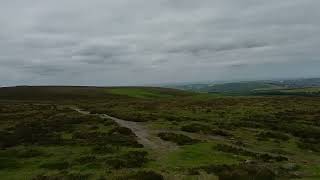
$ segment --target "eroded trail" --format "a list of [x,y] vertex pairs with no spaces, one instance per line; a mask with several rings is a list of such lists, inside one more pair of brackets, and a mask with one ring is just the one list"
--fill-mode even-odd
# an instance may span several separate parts
[[[156,132],[150,132],[143,123],[139,122],[128,121],[124,120],[104,114],[97,114],[102,118],[107,118],[112,120],[116,122],[119,126],[128,128],[132,130],[132,131],[137,137],[138,142],[148,148],[156,150],[167,150],[177,147],[173,144],[162,140],[158,137],[157,136]],[[74,110],[82,114],[86,114],[86,115],[90,114],[90,112],[81,110],[81,109],[74,107],[70,107]]]

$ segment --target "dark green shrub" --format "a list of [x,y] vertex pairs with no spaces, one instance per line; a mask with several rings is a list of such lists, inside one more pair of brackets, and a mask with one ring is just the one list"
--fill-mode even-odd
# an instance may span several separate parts
[[251,151],[243,148],[241,147],[232,146],[232,145],[219,144],[214,147],[214,148],[219,151],[229,153],[245,156],[253,157],[260,160],[265,161],[273,161],[271,160],[278,161],[287,161],[288,159],[287,157],[280,155],[272,155],[267,153],[263,153]]
[[257,169],[256,167],[247,167],[243,168],[239,167],[237,168],[232,169],[221,171],[223,172],[218,173],[219,179],[220,180],[249,180],[247,179],[254,180],[274,180],[275,178],[275,174],[270,170],[266,168]]
[[103,123],[104,126],[109,126],[117,124],[114,122],[115,121],[105,119],[105,121]]
[[188,175],[200,175],[199,169],[197,168],[191,168],[189,169],[188,169],[187,173],[188,171]]
[[85,155],[87,156],[83,156],[78,158],[74,160],[75,163],[80,164],[86,164],[91,163],[97,161],[97,160],[96,156],[90,155]]
[[131,168],[136,167],[140,167],[149,160],[147,158],[148,153],[144,151],[131,151],[125,154],[126,155],[121,156],[121,158],[126,160],[126,163],[127,167]]
[[51,131],[49,126],[43,121],[37,122],[39,121],[24,121],[26,122],[19,123],[15,128],[14,135],[19,139],[20,143],[29,144],[41,144],[45,145],[56,144],[61,144],[62,140],[59,134],[58,135],[55,131]]
[[127,167],[126,162],[125,160],[113,157],[113,158],[108,159],[105,161],[106,165],[112,168],[117,169],[125,168]]
[[69,173],[63,172],[65,173],[60,173],[51,175],[47,175],[43,174],[35,176],[32,180],[87,180],[93,175],[89,174],[75,173]]
[[8,132],[4,131],[0,131],[0,149],[3,149],[15,146],[20,144],[21,141],[19,139],[15,134]]
[[113,129],[108,133],[111,134],[120,134],[130,136],[135,136],[135,135],[132,131],[131,129],[124,127],[117,127]]
[[193,124],[189,124],[181,127],[181,130],[184,131],[188,132],[197,133],[201,132],[207,134],[209,131],[210,133],[211,128],[207,125],[196,123],[191,123]]
[[165,178],[162,175],[156,172],[152,171],[140,171],[138,172],[133,175],[128,177],[128,179],[135,180],[162,180]]
[[40,168],[48,169],[57,170],[63,170],[69,168],[70,164],[68,162],[64,161],[58,161],[56,162],[51,162],[45,163],[41,165],[40,164]]
[[280,132],[270,131],[265,131],[261,132],[257,134],[257,138],[261,140],[275,139],[284,140],[282,141],[287,141],[291,138],[289,136],[285,134]]
[[94,130],[92,131],[97,130],[100,128],[98,126],[94,125],[92,125],[89,129],[90,130]]
[[19,162],[16,160],[9,158],[4,157],[0,157],[0,170],[9,169],[16,169],[20,167]]
[[188,145],[198,143],[201,141],[199,140],[190,138],[190,137],[180,134],[170,133],[159,133],[158,136],[162,139],[166,141],[169,141],[177,143],[179,145]]
[[220,136],[229,137],[233,135],[227,131],[223,130],[215,129],[213,130],[212,131],[211,129],[210,134]]
[[136,139],[136,137],[123,135],[121,134],[111,134],[113,135],[109,135],[105,140],[107,143],[116,146],[126,146],[138,148],[143,148],[143,145],[138,143]]
[[65,178],[60,175],[38,175],[34,177],[33,176],[32,180],[65,180]]
[[293,153],[291,153],[285,150],[281,149],[273,149],[269,151],[271,152],[271,153],[283,155],[293,155]]
[[46,155],[47,154],[42,151],[36,149],[30,148],[26,148],[28,149],[23,149],[18,151],[17,153],[17,157],[22,158],[30,158],[42,156]]
[[92,174],[76,173],[70,173],[64,176],[67,178],[65,179],[70,180],[88,180],[91,178],[89,177],[93,175]]
[[96,146],[92,148],[91,152],[95,154],[110,154],[114,153],[120,149],[115,147],[114,147],[110,145],[102,145],[100,146]]
[[191,123],[193,124],[186,125],[181,128],[182,131],[197,133],[209,134],[212,135],[223,136],[227,137],[232,136],[229,132],[221,129],[213,129],[208,125],[196,123]]
[[245,164],[242,164],[238,165],[214,165],[204,166],[196,169],[201,169],[205,171],[210,174],[214,174],[218,175],[219,179],[220,180],[274,180],[275,178],[275,173],[268,168],[262,165],[257,164],[251,165]]
[[302,141],[298,141],[297,144],[297,146],[301,149],[305,149],[310,150],[316,152],[320,152],[320,143],[315,143],[317,144]]
[[119,133],[115,133],[109,134],[111,133],[94,132],[76,131],[78,132],[74,132],[72,138],[74,141],[78,141],[80,143],[93,145],[98,146],[112,145],[117,146],[124,146],[135,147],[139,148],[144,146],[138,143],[135,136],[131,136],[125,135]]
[[106,162],[105,160],[106,165],[116,169],[125,168],[136,168],[140,167],[145,163],[148,161],[147,156],[147,152],[143,151],[131,151],[127,153],[126,154],[110,158],[106,159]]

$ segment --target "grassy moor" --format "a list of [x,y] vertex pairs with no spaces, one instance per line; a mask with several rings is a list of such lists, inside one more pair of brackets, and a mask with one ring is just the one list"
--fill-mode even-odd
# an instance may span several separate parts
[[196,93],[165,88],[141,87],[117,87],[113,88],[95,87],[23,87],[0,88],[0,179],[32,179],[36,180],[49,179],[228,179],[320,179],[320,98],[304,96],[230,96],[202,93]]

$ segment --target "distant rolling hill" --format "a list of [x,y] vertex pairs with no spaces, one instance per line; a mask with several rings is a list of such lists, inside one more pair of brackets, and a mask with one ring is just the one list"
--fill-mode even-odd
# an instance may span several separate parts
[[230,83],[213,83],[193,84],[189,84],[173,86],[169,86],[169,87],[178,89],[198,92],[211,93],[225,94],[232,95],[252,95],[250,94],[259,95],[315,95],[319,95],[320,83],[320,78],[313,78],[311,79],[306,79],[284,80],[277,80],[255,81],[234,82]]

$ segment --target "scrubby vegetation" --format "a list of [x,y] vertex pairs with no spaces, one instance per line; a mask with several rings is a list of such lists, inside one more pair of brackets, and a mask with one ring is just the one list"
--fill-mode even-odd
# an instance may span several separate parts
[[253,157],[253,158],[264,161],[287,161],[288,159],[288,158],[281,155],[275,155],[268,153],[256,152],[240,147],[233,146],[229,145],[222,144],[218,144],[214,149],[220,151],[228,153],[230,153],[238,155]]
[[272,139],[277,140],[287,141],[291,138],[289,136],[283,133],[279,132],[268,131],[264,131],[259,133],[258,132],[257,137],[258,139],[263,141],[264,140],[268,140]]
[[220,180],[232,180],[236,179],[243,180],[249,180],[247,179],[254,180],[272,180],[276,179],[276,175],[272,170],[271,168],[257,164],[241,164],[239,165],[213,165],[205,166],[198,168],[203,170],[207,172],[208,173],[213,173],[218,175],[219,179]]
[[[51,105],[19,104],[14,104],[7,105],[1,104],[0,125],[1,138],[0,163],[0,176],[4,178],[23,179],[21,178],[36,179],[87,179],[98,175],[107,176],[108,174],[104,173],[106,166],[111,169],[128,168],[135,168],[140,167],[148,161],[147,157],[147,152],[141,151],[136,151],[122,152],[129,148],[135,148],[139,149],[143,146],[137,142],[135,134],[129,129],[120,127],[110,119],[103,119],[94,115],[82,115],[65,106]],[[80,170],[84,168],[90,171],[83,174]],[[52,173],[58,171],[58,174],[52,175]],[[12,176],[11,172],[17,174]],[[80,172],[75,174],[78,170]]]
[[[320,98],[303,96],[224,96],[212,94],[198,94],[162,88],[102,88],[80,87],[20,87],[0,89],[0,179],[109,179],[113,178],[124,179],[156,179],[175,178],[182,179],[186,177],[190,178],[209,177],[206,179],[231,179],[236,177],[246,179],[301,178],[320,179],[320,142]],[[153,148],[139,143],[137,133],[133,129],[122,127],[112,120],[107,118],[103,118],[98,114],[105,114],[129,121],[135,121],[147,130],[141,134],[150,134],[147,140],[154,141],[158,148]],[[71,105],[90,112],[90,115],[84,115],[71,109]]]
[[211,126],[207,124],[193,123],[189,124],[184,126],[182,126],[181,130],[183,131],[195,133],[201,133],[209,135],[214,135],[228,137],[232,136],[232,134],[226,130],[222,129],[215,129]]
[[159,133],[158,136],[162,139],[166,141],[169,141],[177,143],[179,145],[188,145],[200,142],[199,140],[190,138],[190,137],[180,134],[170,133]]

